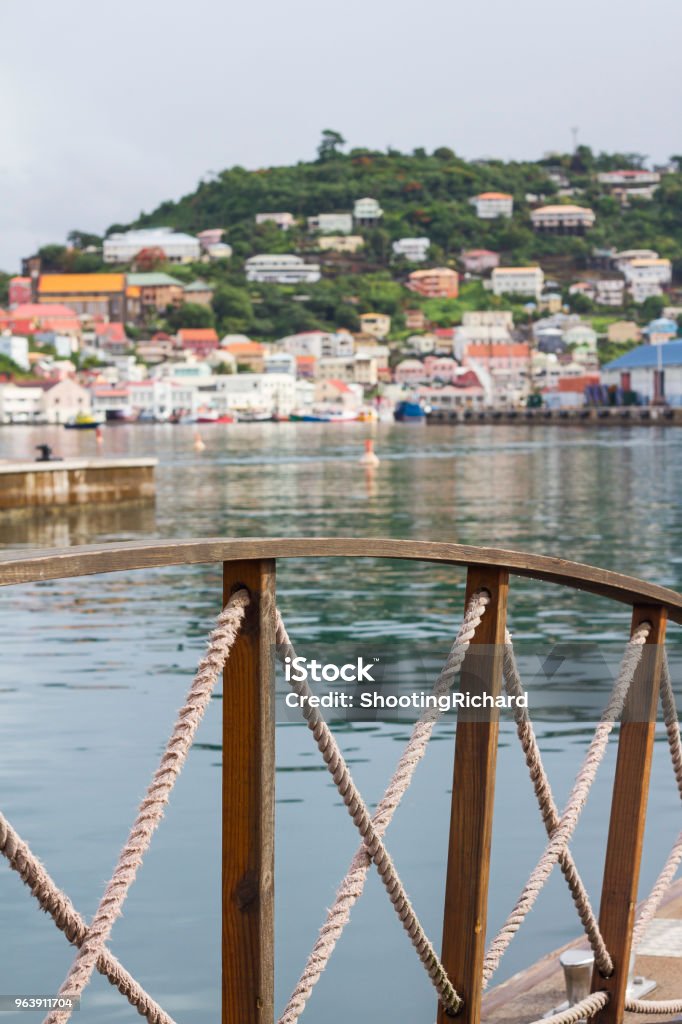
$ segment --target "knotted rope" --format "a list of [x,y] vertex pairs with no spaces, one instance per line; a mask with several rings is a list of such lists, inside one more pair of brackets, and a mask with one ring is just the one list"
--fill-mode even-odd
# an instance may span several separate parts
[[544,852],[528,880],[507,920],[491,943],[486,953],[483,972],[484,982],[489,981],[511,941],[532,908],[554,865],[565,851],[577,824],[599,766],[604,756],[614,723],[621,713],[627,693],[642,655],[644,645],[651,629],[650,624],[645,622],[636,629],[628,643],[610,697],[578,773],[561,818],[551,834]]
[[609,993],[603,992],[592,993],[576,1004],[564,1010],[533,1022],[533,1024],[576,1024],[590,1018],[607,1004],[609,1000]]
[[[527,708],[522,706],[515,699],[513,712],[517,730],[545,827],[550,837],[560,824],[560,816],[542,760],[535,733]],[[600,931],[589,897],[569,849],[565,848],[559,855],[559,864],[568,884],[584,930],[589,940],[599,969],[606,977],[613,972],[613,962]],[[505,641],[504,670],[505,686],[509,695],[518,698],[525,693],[520,677],[510,634],[506,631]]]
[[[335,947],[350,917],[351,910],[363,891],[372,858],[364,841],[355,853],[348,870],[340,884],[333,904],[329,911],[297,984],[277,1024],[296,1024],[313,989],[327,965]],[[426,750],[435,724],[443,712],[438,707],[426,709],[414,725],[411,735],[385,791],[371,819],[372,826],[378,838],[383,836],[403,796],[409,787],[414,773]],[[467,606],[462,624],[444,666],[433,687],[434,695],[446,694],[450,690],[490,599],[487,591],[479,591],[473,595]],[[285,630],[278,619],[277,644],[285,644],[282,659],[293,650]]]
[[[72,997],[80,995],[90,979],[107,941],[151,841],[152,836],[162,818],[170,793],[187,758],[195,733],[208,705],[215,685],[234,643],[250,599],[247,590],[239,590],[231,597],[218,618],[216,628],[210,633],[208,650],[200,662],[185,704],[179,713],[170,738],[142,803],[137,817],[79,951],[59,991]],[[56,1009],[47,1014],[44,1024],[66,1024],[71,1015],[71,1009]]]

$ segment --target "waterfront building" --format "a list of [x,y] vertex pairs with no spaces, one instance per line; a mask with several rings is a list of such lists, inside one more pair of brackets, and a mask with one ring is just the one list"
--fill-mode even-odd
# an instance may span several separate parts
[[626,391],[635,391],[639,396],[641,403],[646,405],[661,402],[678,407],[682,406],[682,340],[659,344],[640,345],[601,368],[601,382],[607,386],[614,385]]
[[511,267],[497,268],[492,271],[492,289],[494,294],[499,296],[507,294],[528,296],[538,299],[542,291],[544,280],[544,274],[541,268],[537,266],[528,266],[526,267]]
[[563,205],[548,205],[540,207],[532,211],[530,216],[534,231],[561,234],[582,234],[593,226],[596,218],[592,209],[571,204]]
[[407,358],[402,360],[396,365],[394,375],[396,383],[410,386],[429,380],[425,365],[422,360],[411,358]]
[[369,312],[360,315],[361,331],[374,337],[380,340],[388,336],[391,328],[391,318],[388,314]]
[[127,320],[126,297],[126,275],[121,273],[65,274],[40,274],[38,285],[38,302],[49,304],[65,304],[78,315],[85,315],[117,321]]
[[107,263],[124,264],[132,262],[143,249],[159,249],[166,262],[181,264],[198,260],[200,256],[201,247],[198,239],[185,233],[175,232],[171,227],[154,227],[114,233],[103,240],[103,261]]
[[456,271],[449,268],[438,267],[425,270],[414,271],[409,275],[407,288],[426,297],[434,297],[457,298],[459,289],[459,276]]
[[317,240],[316,244],[318,249],[322,251],[329,251],[341,253],[353,254],[360,250],[364,245],[364,240],[362,236],[358,235],[321,235]]
[[257,225],[261,225],[267,223],[273,223],[281,230],[286,231],[295,225],[295,219],[292,213],[287,211],[277,211],[273,212],[265,212],[257,213],[255,219]]
[[428,252],[430,245],[430,240],[426,237],[405,237],[392,242],[392,249],[394,256],[403,258],[410,262],[424,262],[427,258]]
[[482,274],[494,269],[499,266],[500,261],[500,257],[499,253],[489,250],[483,249],[472,249],[463,251],[460,257],[463,268],[466,272],[476,274]]
[[272,415],[288,416],[296,406],[296,379],[292,374],[273,372],[269,373],[240,373],[220,376],[216,378],[216,390],[215,401],[217,410],[222,413],[265,413]]
[[322,234],[339,235],[347,235],[351,233],[353,228],[353,215],[348,212],[333,212],[331,213],[322,213],[307,218],[308,229],[313,232],[318,232]]
[[349,413],[359,411],[363,398],[362,388],[344,380],[330,378],[317,381],[315,386],[314,397],[315,402],[328,407],[334,407],[336,411]]
[[494,219],[501,217],[510,218],[513,213],[513,195],[501,192],[484,192],[472,198],[470,202],[475,206],[476,214],[479,219]]
[[159,272],[148,272],[146,273],[128,273],[127,278],[128,289],[136,289],[132,294],[128,293],[127,298],[139,302],[139,311],[143,314],[150,309],[161,312],[181,304],[183,300],[184,288],[182,282],[165,273]]
[[526,343],[508,342],[486,343],[468,342],[464,347],[462,353],[462,366],[474,368],[479,376],[485,373],[489,380],[493,405],[517,405],[528,394],[530,373],[530,346]]
[[63,424],[79,414],[89,414],[91,410],[91,400],[89,392],[72,377],[65,376],[61,379],[44,380],[29,382],[0,383],[0,423],[34,423]]
[[360,227],[372,227],[378,225],[383,215],[383,211],[379,203],[376,199],[369,197],[364,197],[354,201],[353,218],[356,225]]
[[132,382],[128,383],[129,404],[133,410],[159,421],[165,421],[175,413],[182,412],[192,417],[196,416],[198,408],[203,400],[198,389],[195,381],[169,377],[147,379],[140,382]]
[[290,254],[259,254],[246,260],[245,267],[247,281],[263,283],[267,282],[285,284],[315,283],[321,279],[320,265],[315,263],[305,263],[302,257]]

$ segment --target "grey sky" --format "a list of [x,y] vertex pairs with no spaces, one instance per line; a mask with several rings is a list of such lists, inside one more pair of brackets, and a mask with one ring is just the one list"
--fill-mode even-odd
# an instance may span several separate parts
[[90,0],[26,3],[2,0],[0,179],[0,267],[15,271],[20,257],[49,241],[62,241],[70,228],[101,231],[114,221],[126,221],[163,200],[191,191],[202,174],[236,163],[252,168],[313,157],[322,128],[340,129],[351,145],[407,149],[448,145],[466,157],[538,158],[545,150],[570,147],[570,126],[579,125],[579,140],[599,149],[643,152],[658,162],[681,150],[679,41],[682,17],[678,0],[573,0],[563,5],[540,0],[429,0],[345,0],[337,5],[321,0],[231,0],[123,0],[103,5]]

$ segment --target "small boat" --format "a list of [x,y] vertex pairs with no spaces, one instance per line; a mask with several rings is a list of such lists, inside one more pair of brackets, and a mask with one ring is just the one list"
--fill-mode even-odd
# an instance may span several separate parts
[[96,429],[102,425],[104,421],[97,419],[90,414],[80,413],[63,424],[66,429],[75,429],[79,430],[92,429]]
[[375,422],[378,420],[378,416],[376,412],[372,409],[362,409],[357,415],[356,420],[359,422]]
[[343,423],[346,422],[352,422],[356,420],[356,415],[354,412],[323,409],[313,409],[309,412],[294,412],[290,414],[289,420],[293,422]]
[[203,412],[196,416],[196,422],[200,424],[230,424],[235,422],[235,418],[231,415],[208,412]]
[[394,412],[394,420],[398,422],[414,422],[425,421],[426,412],[419,402],[404,400],[397,403]]
[[248,423],[259,422],[268,422],[273,420],[273,414],[265,409],[245,409],[237,412],[237,418],[238,422]]

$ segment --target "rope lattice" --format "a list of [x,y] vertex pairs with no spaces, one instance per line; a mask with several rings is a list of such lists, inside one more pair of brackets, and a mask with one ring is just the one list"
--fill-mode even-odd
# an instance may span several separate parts
[[[371,862],[374,858],[362,828],[363,842],[357,851],[339,887],[333,904],[329,911],[297,984],[279,1020],[279,1024],[296,1024],[313,989],[327,965],[342,932],[349,920],[351,910],[362,893]],[[427,708],[417,721],[396,768],[371,820],[371,826],[377,841],[383,836],[403,796],[409,787],[416,768],[424,755],[435,724],[442,713],[441,708]],[[480,591],[473,595],[467,607],[462,625],[452,647],[444,667],[434,685],[433,692],[437,695],[448,693],[491,597],[486,592]],[[277,621],[277,643],[281,658],[293,655],[293,650],[281,620]],[[327,738],[329,731],[322,723],[319,713],[314,718],[312,713],[306,713],[306,718],[317,739],[316,729]]]
[[[251,597],[245,588],[232,595],[218,619],[165,749],[92,922],[88,926],[12,826],[0,812],[0,851],[78,952],[60,989],[60,995],[79,996],[98,969],[151,1024],[175,1023],[105,947],[187,757],[197,729],[244,620]],[[447,1011],[456,1014],[463,1005],[414,910],[382,839],[425,753],[435,725],[443,712],[438,700],[419,717],[373,816],[357,789],[334,736],[319,711],[305,699],[312,694],[307,682],[289,682],[300,698],[301,712],[362,840],[343,879],[298,982],[280,1018],[279,1024],[296,1024],[337,943],[374,863],[391,901]],[[503,927],[490,945],[484,960],[483,980],[486,985],[558,861],[601,972],[607,976],[614,970],[590,901],[568,846],[639,664],[651,626],[643,622],[629,639],[612,691],[561,816],[555,802],[525,702],[512,701],[516,727],[548,838],[544,851]],[[481,589],[468,602],[461,627],[432,690],[437,697],[449,692],[491,599],[487,591]],[[640,912],[633,934],[633,949],[639,943],[682,861],[682,831]],[[682,741],[668,663],[664,657],[661,678],[661,700],[675,778],[682,798]],[[567,1010],[545,1019],[546,1024],[573,1024],[598,1012],[608,1003],[608,992],[596,992]],[[516,699],[524,694],[510,636],[507,632],[503,668],[506,692]],[[682,1012],[682,1000],[631,1000],[625,1003],[629,1012],[667,1014]],[[296,656],[281,618],[276,611],[276,640],[280,658]],[[50,1011],[43,1024],[66,1024],[72,1011],[62,1009]]]
[[[627,645],[610,697],[578,773],[561,818],[551,830],[549,840],[541,857],[510,914],[488,949],[484,963],[484,982],[488,981],[497,968],[511,941],[532,908],[554,865],[566,851],[600,764],[606,751],[609,737],[614,725],[622,710],[627,693],[642,655],[642,650],[652,626],[643,622],[633,634]],[[553,802],[549,802],[549,783],[537,757],[532,763],[531,772],[538,773],[542,786],[543,799],[542,803],[543,819],[552,817]]]

